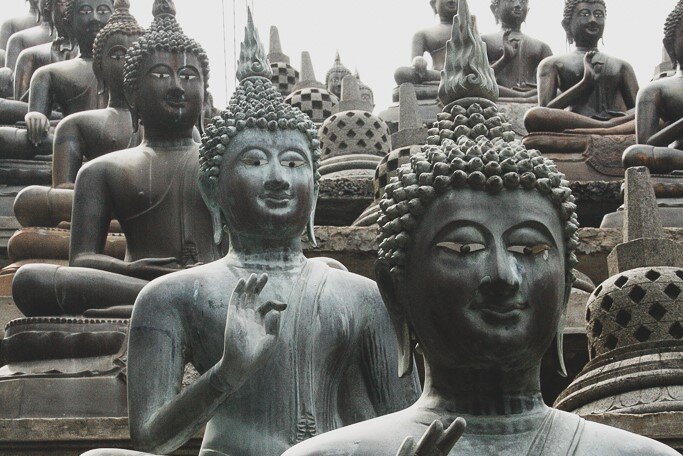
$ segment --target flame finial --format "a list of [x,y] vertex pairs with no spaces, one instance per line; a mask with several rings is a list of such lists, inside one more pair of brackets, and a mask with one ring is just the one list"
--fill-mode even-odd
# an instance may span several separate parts
[[248,17],[247,24],[245,28],[245,36],[244,40],[241,44],[240,56],[236,75],[240,82],[249,77],[259,77],[270,78],[272,75],[272,70],[262,43],[259,38],[258,32],[254,24],[252,13],[250,8],[248,8]]
[[153,7],[153,16],[156,18],[163,16],[171,16],[176,17],[176,8],[173,0],[155,0]]
[[438,93],[440,102],[445,106],[453,102],[466,98],[482,98],[494,102],[498,99],[499,91],[494,72],[488,61],[486,45],[482,40],[477,29],[476,23],[470,12],[467,0],[459,0],[458,12],[454,19],[451,38],[447,44],[446,62],[442,75]]

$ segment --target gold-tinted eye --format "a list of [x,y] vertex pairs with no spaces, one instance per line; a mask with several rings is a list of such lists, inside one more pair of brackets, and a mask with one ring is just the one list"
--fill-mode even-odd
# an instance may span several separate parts
[[515,253],[520,254],[527,256],[534,256],[544,252],[548,251],[552,248],[546,244],[538,244],[533,246],[521,245],[516,245],[508,247],[508,251]]
[[261,166],[266,164],[266,160],[261,159],[256,157],[245,157],[241,159],[242,163],[248,166],[257,166],[255,167]]
[[170,77],[170,75],[165,73],[160,73],[154,72],[156,73],[152,73],[152,76],[158,79],[166,79]]
[[285,159],[281,161],[281,165],[290,168],[298,168],[305,165],[306,163],[303,159],[299,158],[295,158],[291,159]]
[[483,250],[487,247],[485,245],[476,243],[468,243],[446,242],[437,243],[437,247],[442,248],[442,249],[460,254],[466,254],[475,253]]

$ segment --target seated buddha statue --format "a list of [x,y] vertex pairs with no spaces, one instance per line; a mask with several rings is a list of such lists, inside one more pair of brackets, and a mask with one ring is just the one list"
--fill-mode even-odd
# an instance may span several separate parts
[[483,35],[482,39],[487,45],[488,58],[495,72],[501,98],[509,98],[515,101],[537,102],[537,70],[540,62],[553,54],[548,45],[523,33],[520,26],[525,23],[529,9],[528,0],[491,0],[491,8],[497,23],[501,25],[501,30],[493,34]]
[[[446,43],[449,39],[453,18],[457,11],[457,0],[430,0],[430,5],[439,19],[439,23],[431,27],[419,31],[414,35],[412,43],[412,65],[408,67],[402,67],[396,70],[394,77],[398,86],[404,83],[411,83],[415,85],[429,83],[438,83],[440,79],[440,73],[444,65],[446,50]],[[428,69],[428,64],[424,57],[424,53],[429,53],[432,60],[432,69]]]
[[13,34],[34,26],[37,24],[38,10],[38,0],[25,0],[29,7],[28,12],[24,14],[5,20],[0,26],[0,50],[6,51],[8,41]]
[[97,80],[92,67],[92,45],[97,34],[107,22],[112,14],[113,0],[67,0],[65,22],[72,30],[80,50],[77,58],[47,65],[40,68],[33,75],[30,86],[28,111],[25,115],[27,130],[8,127],[0,127],[0,158],[20,158],[29,159],[38,154],[51,153],[52,147],[52,136],[49,132],[50,123],[49,116],[54,105],[58,106],[64,116],[86,110],[99,108],[103,103],[98,88]]
[[[167,0],[156,0],[153,11],[155,18],[150,30],[127,51],[123,70],[124,92],[132,107],[133,118],[138,118],[145,130],[145,140],[137,147],[110,153],[88,162],[79,172],[76,181],[71,226],[70,267],[27,265],[18,270],[13,282],[13,299],[25,316],[81,315],[88,310],[132,305],[141,289],[152,279],[200,263],[207,263],[220,257],[220,251],[212,241],[211,217],[202,200],[197,183],[199,144],[193,140],[194,127],[202,125],[204,98],[208,82],[208,58],[199,44],[184,35],[175,19],[175,9],[170,7]],[[124,261],[105,254],[104,243],[113,217],[119,221],[127,242],[127,254]],[[127,45],[128,37],[119,35],[115,40]],[[131,314],[129,307],[120,312]]]
[[[400,340],[402,359],[409,360],[417,345],[424,357],[426,377],[422,397],[408,409],[313,438],[286,452],[284,456],[317,455],[353,456],[474,455],[590,456],[597,455],[673,455],[677,452],[653,440],[586,420],[544,405],[540,390],[540,364],[545,351],[553,351],[562,367],[562,331],[565,308],[571,288],[578,241],[578,223],[572,191],[552,161],[525,147],[517,140],[492,133],[482,121],[475,135],[443,133],[441,144],[426,145],[399,172],[398,178],[388,185],[381,206],[377,281]],[[469,97],[480,79],[474,77],[449,93],[457,98],[440,99],[448,106],[446,113],[477,111],[489,121],[499,116],[493,98]],[[466,0],[460,0],[456,26],[477,40],[481,40],[472,27]],[[483,54],[478,71],[495,78],[487,64],[483,45],[473,47]],[[401,374],[409,373],[410,363],[401,364]],[[474,93],[493,93],[488,88]]]
[[333,66],[328,71],[326,75],[326,84],[327,90],[338,98],[341,98],[342,86],[342,81],[345,76],[352,74],[350,70],[341,62],[341,58],[339,52],[337,52]]
[[[201,455],[278,456],[293,445],[315,435],[362,419],[396,411],[416,397],[418,387],[415,376],[399,379],[391,366],[397,361],[391,325],[373,281],[303,256],[301,234],[305,231],[314,243],[313,216],[318,190],[320,152],[316,126],[302,112],[286,103],[270,79],[271,69],[250,15],[237,69],[239,84],[226,110],[213,120],[202,140],[199,184],[214,221],[214,241],[228,235],[230,250],[223,259],[156,280],[144,289],[136,301],[131,324],[128,358],[129,414],[131,437],[137,450],[169,455],[205,426]],[[189,361],[202,376],[180,394],[176,387],[182,379],[182,367]],[[116,450],[97,450],[87,455],[122,455],[143,453]],[[149,368],[151,363],[158,367],[153,373]],[[168,372],[160,378],[155,372]]]
[[8,41],[6,49],[5,67],[12,71],[14,71],[19,55],[23,50],[28,48],[52,41],[51,33],[52,31],[48,20],[43,14],[46,0],[38,0],[36,16],[36,22],[33,27],[18,31],[11,35]]
[[28,97],[31,78],[37,69],[45,65],[75,58],[78,54],[78,46],[71,38],[64,20],[67,2],[63,0],[45,0],[43,15],[52,27],[52,41],[44,44],[26,49],[19,55],[14,74],[14,100],[28,101]]
[[602,129],[619,126],[623,134],[634,133],[634,111],[638,89],[637,79],[631,65],[624,61],[601,52],[598,48],[598,43],[603,35],[606,19],[606,5],[604,0],[565,0],[564,17],[562,23],[567,35],[568,42],[577,46],[572,53],[546,58],[539,66],[538,79],[539,107],[531,109],[525,117],[525,127],[530,132],[562,132],[574,129]]

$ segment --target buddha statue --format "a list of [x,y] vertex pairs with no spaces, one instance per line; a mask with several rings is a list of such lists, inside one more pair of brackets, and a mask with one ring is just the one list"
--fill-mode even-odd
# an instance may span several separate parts
[[315,74],[310,54],[308,51],[303,51],[301,55],[301,74],[300,81],[293,87],[293,91],[285,98],[285,102],[295,108],[300,110],[305,114],[319,127],[323,122],[332,115],[339,102],[338,96],[328,90],[326,86],[317,80]]
[[342,81],[345,76],[352,74],[350,70],[342,64],[339,52],[337,52],[333,66],[331,67],[326,76],[326,86],[329,92],[338,97],[341,97],[342,85]]
[[[76,182],[71,222],[70,267],[43,265],[27,265],[18,270],[13,282],[13,299],[25,316],[80,315],[90,309],[128,306],[115,315],[129,315],[131,306],[141,289],[153,278],[201,263],[207,263],[220,257],[220,251],[212,242],[211,218],[202,200],[196,181],[199,144],[193,140],[194,127],[202,125],[204,98],[208,82],[208,58],[198,43],[184,35],[175,19],[175,7],[167,0],[156,0],[153,9],[155,18],[148,32],[127,51],[123,73],[125,95],[131,106],[133,128],[141,122],[145,130],[145,140],[137,147],[110,153],[88,162],[79,172]],[[119,221],[127,242],[126,260],[120,260],[104,254],[104,243],[112,218]],[[127,45],[129,38],[125,33],[113,39]]]
[[[683,88],[683,73],[679,67],[683,62],[683,0],[679,1],[667,19],[664,28],[664,45],[677,69],[674,75],[657,79],[641,90],[638,95],[636,109],[636,136],[637,144],[627,148],[622,157],[624,168],[646,166],[653,175],[652,179],[658,200],[659,214],[664,225],[668,227],[683,227],[683,148],[683,96],[680,92]],[[620,211],[606,215],[601,226],[605,228],[620,228],[623,218],[623,207]]]
[[19,16],[5,20],[0,26],[0,50],[6,51],[8,41],[13,34],[31,27],[34,27],[37,23],[38,11],[38,0],[25,0],[29,7],[28,12]]
[[[441,73],[445,61],[446,43],[449,39],[454,16],[457,12],[457,0],[430,0],[430,5],[439,19],[439,23],[433,26],[418,32],[414,35],[412,43],[412,66],[397,69],[394,76],[398,86],[404,83],[421,84],[432,83],[439,84]],[[424,57],[424,53],[430,53],[433,66],[430,70]],[[417,97],[420,98],[420,92]]]
[[50,118],[53,106],[58,106],[64,116],[85,110],[101,108],[104,104],[97,86],[97,80],[92,67],[92,44],[97,34],[104,26],[112,14],[113,0],[66,0],[65,22],[67,27],[71,28],[79,47],[79,57],[40,67],[31,78],[28,108],[18,107],[17,112],[25,114],[26,129],[10,127],[0,127],[0,159],[16,158],[29,160],[38,155],[49,155],[52,151],[53,138],[50,128]]
[[[391,367],[396,360],[394,335],[374,282],[303,256],[301,234],[305,231],[314,243],[312,220],[318,189],[320,149],[315,125],[300,111],[287,105],[270,79],[271,71],[250,14],[237,70],[239,84],[226,110],[206,129],[200,156],[200,186],[215,223],[214,241],[229,236],[230,251],[223,259],[154,281],[138,296],[131,323],[128,360],[130,434],[138,450],[169,455],[205,425],[201,454],[276,456],[307,438],[362,419],[396,411],[415,398],[418,387],[415,376],[399,379]],[[191,362],[202,376],[180,394],[176,388],[182,378],[182,366]],[[87,455],[138,455],[142,453],[117,450],[97,450]]]
[[562,371],[564,310],[572,286],[578,225],[573,193],[551,160],[486,126],[501,122],[495,103],[495,76],[487,61],[485,47],[473,25],[466,1],[461,0],[454,25],[440,97],[452,119],[469,112],[481,121],[469,133],[444,130],[440,144],[426,145],[387,187],[380,205],[380,248],[376,271],[379,286],[400,341],[400,374],[410,373],[412,352],[418,348],[425,358],[425,382],[423,396],[407,410],[318,436],[291,449],[283,456],[326,455],[382,456],[430,454],[519,455],[675,455],[672,449],[643,437],[595,423],[545,406],[540,391],[540,364],[545,351],[553,352]]
[[355,71],[355,76],[359,83],[360,95],[362,101],[369,104],[372,107],[370,111],[371,113],[375,107],[374,94],[373,90],[361,80],[358,70]]
[[548,45],[521,32],[521,26],[525,23],[529,9],[528,0],[491,0],[491,8],[497,23],[501,25],[501,30],[493,34],[483,35],[482,39],[487,45],[488,58],[495,72],[501,99],[537,103],[537,82],[536,75],[539,64],[546,58],[552,55],[552,51]]
[[561,132],[572,130],[602,129],[619,126],[623,134],[632,133],[638,83],[631,65],[624,61],[601,52],[598,48],[598,43],[603,35],[606,19],[606,5],[604,0],[565,0],[564,16],[562,23],[567,35],[568,43],[577,45],[575,51],[568,54],[549,57],[539,64],[538,76],[539,107],[529,110],[525,118],[525,127],[530,132]]
[[129,12],[130,5],[129,0],[115,0],[115,11],[107,25],[98,33],[93,46],[93,70],[99,81],[98,86],[102,87],[108,92],[109,100],[108,106],[104,109],[83,111],[69,116],[60,122],[55,132],[53,155],[53,188],[71,188],[76,181],[77,173],[84,161],[89,161],[108,153],[136,146],[138,142],[129,107],[125,99],[123,88],[123,68],[127,50],[141,37],[144,31]]
[[52,41],[51,33],[52,29],[48,19],[43,14],[46,0],[39,0],[37,7],[37,20],[35,26],[19,31],[13,34],[8,41],[6,49],[5,67],[12,71],[14,71],[19,55],[22,51],[31,47],[50,42]]
[[43,15],[52,27],[52,41],[44,44],[26,49],[19,55],[14,75],[14,100],[28,101],[28,96],[31,78],[37,69],[45,65],[75,58],[78,54],[78,46],[71,38],[64,20],[67,2],[63,0],[45,0]]

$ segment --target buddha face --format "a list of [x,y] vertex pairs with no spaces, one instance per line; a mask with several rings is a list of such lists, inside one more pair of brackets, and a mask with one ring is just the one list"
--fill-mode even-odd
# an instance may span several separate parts
[[436,0],[431,3],[434,9],[436,14],[440,16],[443,19],[453,18],[457,14],[458,8],[458,0]]
[[109,36],[104,46],[100,66],[95,72],[102,78],[108,88],[116,88],[121,89],[123,85],[123,71],[126,53],[133,43],[140,39],[138,35],[128,36],[122,33],[116,33]]
[[528,0],[500,0],[497,6],[492,4],[491,8],[497,20],[498,21],[504,24],[514,25],[518,26],[525,22],[529,9]]
[[155,51],[145,59],[140,69],[140,76],[137,90],[134,96],[134,104],[141,120],[146,129],[153,129],[159,131],[167,131],[171,134],[179,133],[191,128],[197,123],[204,104],[205,85],[199,59],[196,55],[185,53],[175,53],[164,51]]
[[605,26],[606,14],[604,6],[598,2],[580,2],[574,10],[570,24],[569,33],[578,46],[593,47],[597,45],[598,41],[602,38]]
[[315,197],[311,151],[309,142],[304,134],[295,130],[270,130],[250,128],[242,131],[232,138],[223,159],[219,176],[217,202],[227,220],[230,233],[260,238],[277,239],[298,237],[303,233],[314,209]]
[[112,0],[77,0],[74,9],[72,27],[80,48],[82,54],[87,55],[92,55],[92,46],[96,36],[109,20],[112,14]]
[[341,95],[342,85],[342,81],[345,76],[351,74],[350,71],[342,69],[333,69],[330,73],[327,79],[327,89],[338,97],[342,96]]
[[404,271],[393,282],[405,313],[431,366],[446,368],[476,367],[510,369],[538,364],[553,339],[565,305],[565,250],[562,225],[556,209],[550,200],[536,191],[504,190],[499,195],[468,189],[448,191],[431,204],[412,236],[414,241],[408,252],[408,261]]

